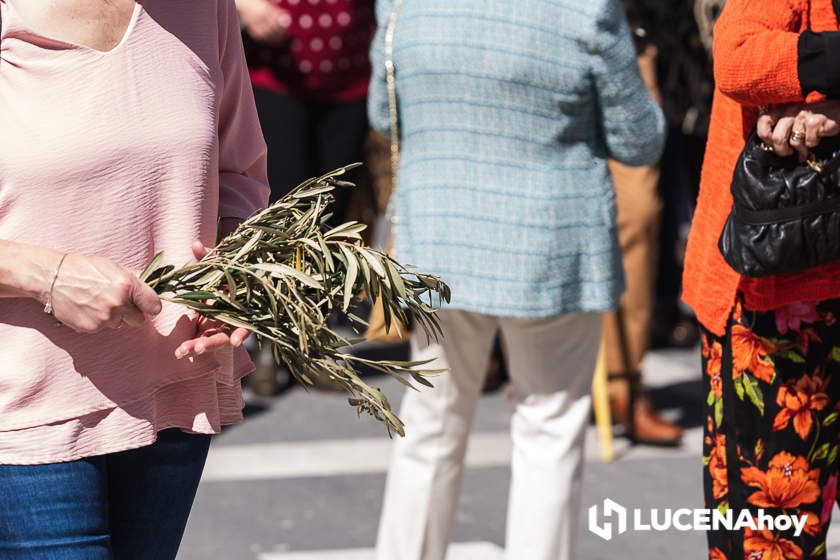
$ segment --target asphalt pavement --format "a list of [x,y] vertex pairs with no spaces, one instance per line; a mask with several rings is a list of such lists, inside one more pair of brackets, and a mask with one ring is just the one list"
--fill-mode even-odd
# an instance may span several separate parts
[[[228,429],[215,439],[178,560],[371,560],[391,443],[381,426],[370,418],[358,418],[340,395],[294,389],[272,399],[249,398],[245,423]],[[701,560],[706,558],[704,534],[696,531],[626,532],[607,541],[587,530],[587,510],[609,498],[627,508],[703,508],[701,485],[701,383],[698,350],[670,350],[651,353],[644,362],[645,380],[655,404],[687,430],[683,446],[674,450],[627,445],[626,440],[616,439],[617,461],[606,465],[600,460],[594,426],[588,435],[578,560],[624,559],[655,560]],[[498,560],[502,559],[510,450],[508,423],[512,408],[502,391],[482,398],[468,452],[467,469],[448,560]],[[403,388],[395,382],[380,378],[379,385],[397,407]],[[840,558],[840,545],[831,540],[828,558]]]

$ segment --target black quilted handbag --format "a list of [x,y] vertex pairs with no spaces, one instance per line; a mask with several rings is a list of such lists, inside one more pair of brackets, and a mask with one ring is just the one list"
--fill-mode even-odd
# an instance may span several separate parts
[[780,157],[754,133],[749,138],[739,158],[733,176],[731,187],[734,204],[717,244],[726,262],[736,271],[748,277],[758,277],[799,272],[812,267],[840,260],[840,137],[824,138],[807,162],[800,162],[796,156]]

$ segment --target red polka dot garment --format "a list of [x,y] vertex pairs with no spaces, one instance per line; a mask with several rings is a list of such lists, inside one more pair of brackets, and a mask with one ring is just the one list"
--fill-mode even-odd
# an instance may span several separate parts
[[373,0],[271,0],[289,14],[289,40],[281,46],[262,45],[252,40],[245,34],[246,48],[252,83],[256,86],[286,93],[311,101],[333,103],[353,101],[366,97],[370,74],[369,47],[375,25]]

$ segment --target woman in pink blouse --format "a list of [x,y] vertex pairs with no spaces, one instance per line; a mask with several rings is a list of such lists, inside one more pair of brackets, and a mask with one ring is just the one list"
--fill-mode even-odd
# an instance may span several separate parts
[[232,0],[0,0],[0,421],[0,559],[174,559],[213,433],[242,419],[239,379],[254,368],[241,345],[248,333],[199,320],[193,312],[161,300],[135,276],[157,251],[164,250],[166,263],[179,265],[202,256],[209,245],[267,202],[266,159]]

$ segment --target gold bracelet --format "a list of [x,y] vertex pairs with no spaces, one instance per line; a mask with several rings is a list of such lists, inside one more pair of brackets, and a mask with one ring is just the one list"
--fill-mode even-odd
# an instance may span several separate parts
[[51,284],[46,303],[44,308],[44,312],[53,316],[52,297],[53,290],[61,267],[68,253],[64,253],[57,267],[53,278]]

